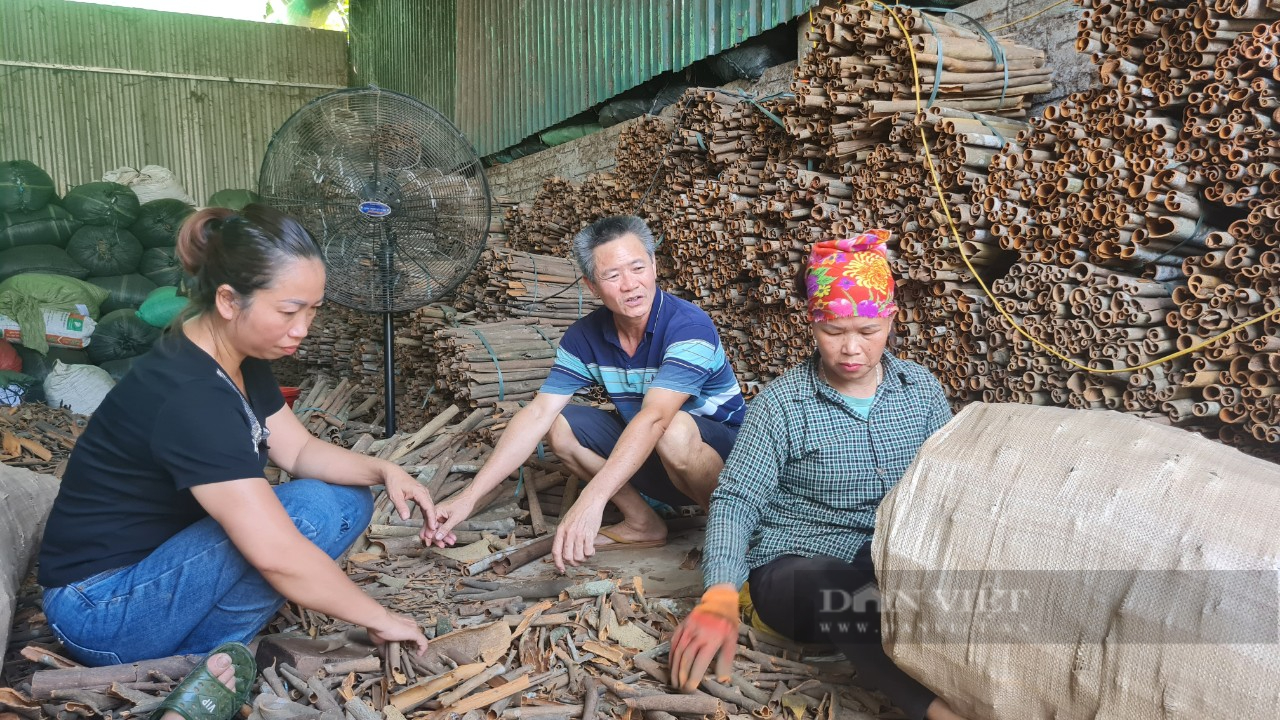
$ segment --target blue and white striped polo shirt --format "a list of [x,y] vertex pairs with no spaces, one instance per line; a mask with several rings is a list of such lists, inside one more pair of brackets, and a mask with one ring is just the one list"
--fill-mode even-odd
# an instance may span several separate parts
[[629,422],[639,412],[646,391],[653,386],[690,395],[681,410],[735,427],[741,424],[745,413],[745,404],[736,378],[723,350],[718,333],[710,317],[696,305],[658,290],[647,323],[645,336],[633,356],[628,356],[620,344],[612,312],[603,306],[571,325],[560,341],[555,364],[540,392],[566,396],[594,384],[604,387],[623,419]]

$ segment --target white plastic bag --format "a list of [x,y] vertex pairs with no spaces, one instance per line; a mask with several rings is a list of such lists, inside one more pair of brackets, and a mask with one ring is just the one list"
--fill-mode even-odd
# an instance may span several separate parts
[[76,413],[88,415],[95,411],[115,383],[107,371],[99,367],[91,365],[68,365],[57,359],[54,368],[45,379],[43,384],[48,404],[54,407],[66,407]]

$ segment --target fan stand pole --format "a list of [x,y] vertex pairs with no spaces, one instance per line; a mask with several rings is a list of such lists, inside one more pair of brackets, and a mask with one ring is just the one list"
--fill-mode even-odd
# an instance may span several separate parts
[[386,438],[390,438],[396,433],[394,371],[394,349],[393,318],[391,313],[387,311],[384,315],[384,394]]

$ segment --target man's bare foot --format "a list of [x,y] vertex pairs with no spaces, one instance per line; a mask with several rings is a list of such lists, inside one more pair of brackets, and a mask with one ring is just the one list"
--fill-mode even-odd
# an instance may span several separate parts
[[[218,653],[207,658],[206,665],[211,673],[232,692],[236,691],[235,670],[230,656],[224,653]],[[160,720],[185,720],[181,714],[175,711],[167,711]]]
[[[635,524],[629,519],[617,524],[603,528],[594,541],[597,548],[609,545],[643,543],[659,543],[665,541],[667,534],[666,524],[654,513],[651,518]],[[606,536],[605,532],[612,537]]]

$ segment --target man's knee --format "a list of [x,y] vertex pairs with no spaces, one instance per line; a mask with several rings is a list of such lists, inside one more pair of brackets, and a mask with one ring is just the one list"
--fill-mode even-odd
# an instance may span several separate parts
[[693,459],[702,442],[701,433],[696,422],[691,415],[683,411],[678,411],[659,440],[655,448],[665,467],[671,472],[683,475],[692,465]]
[[572,427],[564,415],[558,415],[544,438],[552,451],[559,457],[573,456],[581,447]]

